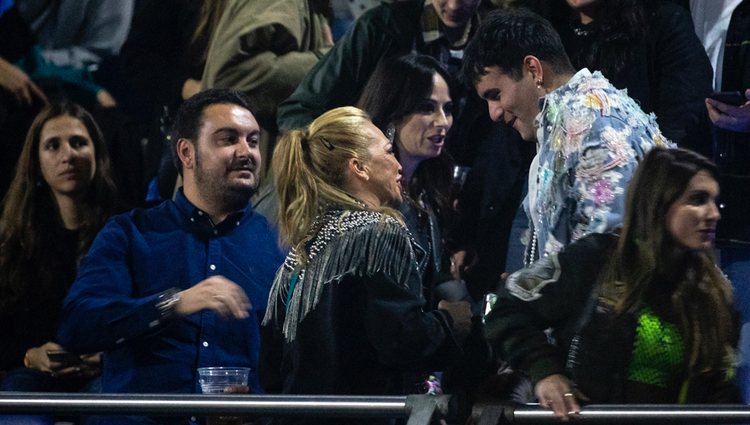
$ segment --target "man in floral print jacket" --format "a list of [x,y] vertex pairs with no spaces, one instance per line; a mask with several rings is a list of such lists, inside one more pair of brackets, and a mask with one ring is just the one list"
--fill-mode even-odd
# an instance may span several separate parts
[[483,21],[464,53],[464,76],[487,102],[491,118],[496,121],[502,120],[519,131],[523,139],[537,142],[537,152],[529,172],[528,196],[523,203],[531,226],[524,261],[526,265],[541,257],[558,252],[561,248],[587,234],[611,231],[622,224],[625,190],[639,160],[654,146],[672,145],[661,134],[653,114],[647,116],[625,91],[619,91],[599,73],[585,69],[575,72],[556,32],[545,19],[527,10],[495,11]]

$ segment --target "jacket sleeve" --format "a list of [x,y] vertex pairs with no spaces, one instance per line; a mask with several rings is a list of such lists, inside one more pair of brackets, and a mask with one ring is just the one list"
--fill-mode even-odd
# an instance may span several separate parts
[[604,246],[612,242],[612,236],[596,234],[590,236],[570,245],[559,253],[544,257],[527,268],[517,271],[508,277],[505,285],[498,293],[498,298],[491,311],[486,318],[485,336],[502,358],[510,362],[514,368],[526,371],[534,383],[549,375],[565,373],[565,351],[550,342],[545,330],[551,328],[560,335],[582,314],[599,272],[600,266],[604,261]]
[[214,35],[208,53],[202,83],[204,88],[221,87],[231,87],[244,92],[253,100],[256,116],[265,128],[275,128],[276,108],[280,102],[288,97],[323,54],[331,48],[331,42],[326,41],[327,23],[324,15],[307,2],[271,2],[255,0],[231,2],[225,11]]
[[650,84],[653,98],[653,106],[660,128],[666,137],[682,146],[706,154],[710,153],[710,125],[704,100],[712,91],[713,70],[704,48],[695,33],[690,14],[683,8],[665,2],[656,8],[656,17],[652,24],[652,29],[655,33],[652,43],[650,55],[655,62]]
[[396,49],[399,40],[393,39],[390,29],[384,27],[382,17],[383,11],[390,5],[382,5],[367,12],[358,19],[349,30],[317,64],[312,68],[289,98],[279,105],[277,121],[279,130],[283,132],[296,128],[304,127],[327,110],[340,106],[355,105],[367,81],[380,59]]
[[452,333],[452,319],[447,312],[437,310],[425,311],[425,300],[420,296],[406,290],[395,282],[392,277],[381,272],[366,277],[364,309],[364,322],[369,341],[378,353],[378,357],[383,364],[399,367],[409,367],[440,368],[458,357],[462,352]]
[[126,215],[120,215],[109,221],[96,238],[87,255],[82,262],[79,273],[64,302],[58,334],[58,342],[73,352],[94,352],[111,350],[134,339],[156,332],[170,323],[169,317],[162,317],[157,305],[166,293],[158,293],[137,297],[133,295],[134,289],[132,273],[128,264],[129,248],[133,241],[129,234],[129,221]]
[[592,129],[583,141],[581,152],[573,164],[569,178],[571,192],[567,199],[574,200],[570,218],[556,224],[555,235],[559,241],[575,241],[588,234],[610,232],[623,224],[626,188],[634,173],[641,158],[654,146],[666,143],[651,116],[639,116],[638,120],[631,117],[627,123],[620,119],[603,117],[595,121]]

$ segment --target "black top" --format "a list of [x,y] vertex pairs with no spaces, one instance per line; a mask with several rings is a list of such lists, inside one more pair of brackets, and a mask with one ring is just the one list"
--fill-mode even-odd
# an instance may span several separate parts
[[[43,249],[41,255],[45,256],[43,267],[38,259],[24,261],[19,267],[23,268],[24,275],[29,276],[28,281],[20,300],[0,312],[0,342],[0,370],[9,370],[23,365],[23,358],[27,350],[55,340],[62,303],[77,273],[77,260],[79,232],[65,229],[61,227],[53,227],[45,238],[48,243]],[[4,278],[9,271],[1,270],[0,278]],[[0,294],[2,298],[7,294]]]

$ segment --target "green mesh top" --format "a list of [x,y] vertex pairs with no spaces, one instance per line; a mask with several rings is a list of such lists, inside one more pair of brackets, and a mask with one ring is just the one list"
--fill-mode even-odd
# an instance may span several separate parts
[[682,337],[678,328],[675,324],[666,321],[658,316],[648,307],[644,307],[641,311],[639,316],[632,356],[628,372],[628,380],[642,384],[651,385],[666,389],[673,388],[681,382],[685,375],[685,349]]

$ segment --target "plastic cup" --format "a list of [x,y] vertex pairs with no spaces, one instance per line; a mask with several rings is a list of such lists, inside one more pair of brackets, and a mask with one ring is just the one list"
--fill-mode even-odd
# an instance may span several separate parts
[[250,368],[242,367],[204,367],[198,369],[199,381],[202,393],[207,394],[244,393],[249,393],[249,388],[248,384]]

